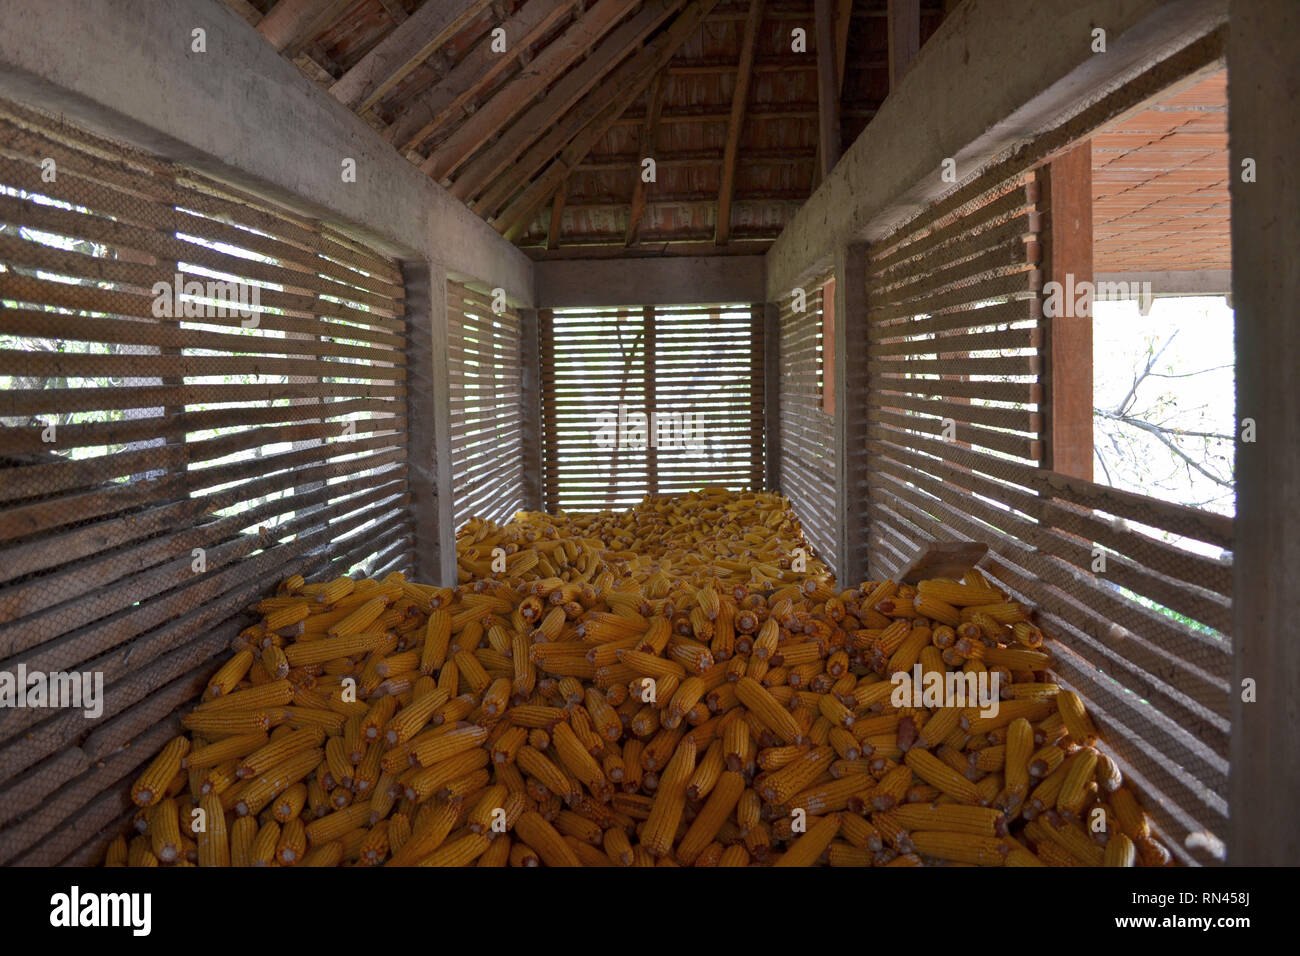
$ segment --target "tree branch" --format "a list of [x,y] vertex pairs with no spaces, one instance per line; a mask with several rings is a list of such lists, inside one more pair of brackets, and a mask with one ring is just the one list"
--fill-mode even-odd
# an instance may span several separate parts
[[1168,437],[1167,430],[1146,421],[1112,413],[1102,409],[1094,409],[1096,415],[1131,426],[1153,435],[1163,444],[1173,452],[1192,469],[1220,486],[1235,490],[1234,484],[1209,471],[1184,452],[1178,444]]

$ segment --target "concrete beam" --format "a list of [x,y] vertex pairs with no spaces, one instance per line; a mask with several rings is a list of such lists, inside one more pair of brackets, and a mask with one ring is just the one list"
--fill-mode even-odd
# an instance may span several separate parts
[[639,258],[612,260],[559,260],[534,263],[538,307],[549,308],[625,305],[671,305],[737,303],[751,304],[764,301],[764,256],[744,256]]
[[1232,269],[1204,269],[1177,272],[1172,270],[1099,273],[1094,274],[1094,283],[1125,283],[1135,299],[1139,297],[1138,291],[1149,282],[1151,296],[1156,298],[1164,296],[1226,296],[1232,293]]
[[[1017,144],[1059,124],[1143,71],[1148,65],[1210,32],[1226,19],[1227,0],[1041,0],[1030,5],[1016,0],[966,0],[942,23],[870,123],[767,253],[768,298],[775,298],[832,264],[835,250],[853,241],[876,241],[953,187],[939,178],[943,159],[955,158],[959,182]],[[1106,53],[1092,53],[1092,29],[1106,30]]]
[[[1300,715],[1295,696],[1300,683],[1300,518],[1300,424],[1294,388],[1288,387],[1300,362],[1300,329],[1295,320],[1295,302],[1300,299],[1300,265],[1293,252],[1300,244],[1300,198],[1294,174],[1296,150],[1300,150],[1300,64],[1295,55],[1295,38],[1300,31],[1300,6],[1292,0],[1233,0],[1228,53],[1231,226],[1236,343],[1236,409],[1239,437],[1247,418],[1255,423],[1254,441],[1237,441],[1233,611],[1234,679],[1230,686],[1231,712],[1228,861],[1232,865],[1293,865],[1300,857],[1300,820],[1295,813],[1295,797],[1300,791],[1300,763],[1295,758]],[[1253,702],[1243,701],[1243,681],[1248,678],[1256,683]],[[1254,160],[1254,182],[1242,181],[1243,160]]]
[[[0,96],[66,116],[71,121],[195,169],[312,217],[330,221],[391,256],[430,261],[453,273],[471,275],[501,289],[520,305],[532,305],[532,263],[485,222],[407,162],[371,128],[302,75],[227,5],[213,0],[170,0],[166,3],[140,3],[135,0],[6,0],[0,40]],[[356,161],[356,182],[342,181],[342,161],[348,157]],[[206,53],[192,51],[192,30],[205,30]]]

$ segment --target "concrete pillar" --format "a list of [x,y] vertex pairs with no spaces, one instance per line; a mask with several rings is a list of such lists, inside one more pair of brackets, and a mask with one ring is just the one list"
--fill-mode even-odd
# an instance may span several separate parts
[[[1229,11],[1228,76],[1233,299],[1236,322],[1236,397],[1239,440],[1248,418],[1254,422],[1256,441],[1237,443],[1233,642],[1235,647],[1229,787],[1229,864],[1294,865],[1300,858],[1300,819],[1296,813],[1296,795],[1300,793],[1300,762],[1296,758],[1296,740],[1300,738],[1300,584],[1300,426],[1294,384],[1300,361],[1300,329],[1295,312],[1300,296],[1300,191],[1297,187],[1295,157],[1300,151],[1300,58],[1296,57],[1295,38],[1300,32],[1300,6],[1292,0],[1233,0]],[[1255,703],[1242,701],[1242,681],[1255,681]],[[1253,160],[1255,182],[1243,181],[1243,162]]]
[[416,260],[402,265],[409,328],[408,351],[408,448],[409,478],[416,535],[415,580],[454,586],[457,580],[452,484],[446,273],[441,267]]
[[866,412],[867,408],[867,336],[866,243],[854,242],[837,247],[835,255],[834,326],[834,430],[836,454],[836,538],[837,580],[841,588],[853,587],[868,577]]

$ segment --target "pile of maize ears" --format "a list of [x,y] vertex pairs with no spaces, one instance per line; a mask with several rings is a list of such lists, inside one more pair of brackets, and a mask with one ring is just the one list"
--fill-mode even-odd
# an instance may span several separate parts
[[[1056,685],[1030,613],[974,570],[962,580],[872,581],[841,591],[803,539],[797,520],[779,495],[706,490],[681,497],[651,497],[629,512],[555,516],[522,512],[506,525],[472,519],[458,535],[460,583],[454,588],[419,585],[394,572],[381,580],[286,581],[256,608],[262,620],[244,631],[198,705],[133,786],[134,829],[108,847],[108,865],[671,866],[1164,865],[1170,860],[1075,694]],[[894,706],[891,673],[921,671],[998,672],[1003,697],[996,717],[976,708]]]

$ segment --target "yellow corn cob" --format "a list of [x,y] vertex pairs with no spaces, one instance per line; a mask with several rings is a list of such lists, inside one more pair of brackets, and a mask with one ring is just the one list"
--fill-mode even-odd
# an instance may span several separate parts
[[220,668],[210,681],[208,687],[206,697],[217,697],[228,693],[233,690],[248,672],[255,659],[252,651],[246,649],[238,652]]
[[1002,593],[990,588],[981,588],[942,579],[927,579],[920,582],[917,586],[918,595],[942,602],[951,606],[964,608],[976,606],[1001,604],[1004,599]]
[[1056,700],[1061,718],[1070,737],[1081,746],[1090,747],[1096,742],[1097,733],[1077,694],[1068,690],[1063,690],[1057,696]]
[[1056,806],[1059,812],[1071,817],[1076,817],[1089,796],[1088,785],[1092,782],[1097,762],[1097,752],[1089,748],[1084,748],[1069,757],[1067,762],[1069,766],[1057,798]]
[[907,803],[897,807],[892,811],[895,818],[909,830],[926,830],[965,833],[992,838],[1006,834],[1006,819],[1000,811],[992,808],[954,804],[937,804]]
[[189,752],[191,744],[187,738],[180,736],[169,741],[154,759],[146,770],[133,784],[131,790],[132,801],[138,806],[146,807],[156,805],[163,799],[166,788],[181,769],[183,759]]
[[281,830],[281,825],[273,820],[265,823],[258,831],[249,854],[250,865],[256,867],[274,866],[276,849],[279,843]]
[[167,797],[154,806],[149,817],[149,831],[152,853],[161,863],[176,863],[182,859],[182,840],[178,805],[173,798]]
[[213,714],[240,711],[254,711],[286,705],[292,702],[294,695],[294,686],[287,680],[279,680],[236,691],[202,703],[195,708],[194,714]]
[[521,815],[516,825],[516,831],[521,839],[528,845],[547,866],[558,867],[574,867],[582,865],[574,852],[558,831],[538,813],[531,810]]
[[696,760],[695,746],[683,741],[676,749],[663,772],[652,806],[641,835],[641,843],[654,856],[663,856],[670,852],[675,834],[685,808],[685,791]]
[[283,866],[291,866],[301,863],[306,853],[306,843],[305,828],[300,818],[295,818],[285,823],[281,829],[275,849],[275,859]]
[[736,692],[739,699],[761,722],[775,733],[777,737],[790,743],[799,742],[802,738],[802,731],[790,712],[784,709],[768,690],[750,676],[740,678],[736,685]]
[[226,792],[223,804],[241,816],[258,813],[278,795],[314,771],[321,763],[325,752],[320,749],[296,753],[280,764],[263,774],[253,777],[242,786]]
[[1001,839],[961,832],[919,830],[911,833],[910,838],[917,852],[925,856],[982,866],[1002,866],[1011,848]]
[[320,746],[324,739],[324,733],[318,728],[309,728],[301,730],[292,731],[248,754],[239,765],[236,774],[236,778],[243,779],[264,773],[297,752],[312,749]]
[[773,865],[777,867],[798,867],[809,866],[816,862],[827,849],[839,831],[841,818],[839,813],[832,813],[819,819],[802,835],[794,843]]
[[1137,859],[1136,845],[1125,833],[1112,833],[1105,847],[1103,859],[1103,864],[1108,867],[1132,867],[1136,865]]
[[908,751],[905,757],[905,762],[921,779],[942,791],[965,803],[977,804],[981,802],[983,796],[974,784],[938,758],[924,750],[914,748]]
[[351,594],[357,585],[355,579],[348,577],[339,577],[320,588],[315,594],[315,600],[319,603],[328,605],[336,602]]

